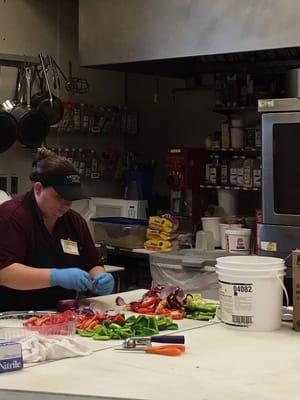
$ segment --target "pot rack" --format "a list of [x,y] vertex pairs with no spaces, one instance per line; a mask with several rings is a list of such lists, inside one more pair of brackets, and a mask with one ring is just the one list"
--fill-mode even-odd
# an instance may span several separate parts
[[10,54],[4,53],[0,53],[0,66],[15,67],[17,68],[23,65],[29,64],[34,65],[39,64],[39,60],[38,57],[23,55]]

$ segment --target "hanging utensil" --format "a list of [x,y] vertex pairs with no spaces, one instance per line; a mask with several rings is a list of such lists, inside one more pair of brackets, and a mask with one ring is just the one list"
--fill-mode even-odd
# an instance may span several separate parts
[[[59,122],[63,117],[64,109],[63,104],[59,98],[53,94],[52,94],[45,65],[44,59],[42,55],[43,54],[39,54],[40,64],[41,64],[41,68],[43,79],[39,77],[40,81],[40,92],[34,95],[31,100],[32,105],[46,115],[49,121],[50,125],[53,125]],[[47,93],[44,89],[44,82],[46,85]]]
[[71,92],[74,94],[83,94],[88,92],[89,90],[89,84],[87,80],[88,79],[76,77],[75,78],[72,74],[72,63],[73,62],[69,61],[69,77],[67,77],[63,71],[57,63],[53,57],[52,58],[52,62],[56,69],[61,75],[65,81],[65,88],[66,90]]

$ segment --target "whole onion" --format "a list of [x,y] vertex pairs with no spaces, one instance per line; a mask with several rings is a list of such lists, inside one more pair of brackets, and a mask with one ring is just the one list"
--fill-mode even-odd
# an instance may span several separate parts
[[57,311],[62,312],[66,311],[67,310],[75,310],[79,308],[79,305],[77,300],[73,299],[67,299],[63,300],[59,300],[57,303]]

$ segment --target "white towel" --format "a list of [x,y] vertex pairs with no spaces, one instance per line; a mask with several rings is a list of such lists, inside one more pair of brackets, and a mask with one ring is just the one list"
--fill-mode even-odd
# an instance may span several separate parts
[[67,336],[55,336],[50,337],[42,336],[38,334],[34,334],[25,338],[21,341],[23,356],[23,361],[26,363],[32,363],[44,361],[49,360],[55,360],[72,357],[80,356],[84,356],[88,355],[92,353],[90,349],[84,344],[79,342],[78,339]]

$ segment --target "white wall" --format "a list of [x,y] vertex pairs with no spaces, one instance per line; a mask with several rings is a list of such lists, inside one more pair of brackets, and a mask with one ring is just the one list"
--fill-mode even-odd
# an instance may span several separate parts
[[[90,84],[90,92],[85,95],[71,95],[64,90],[57,94],[64,100],[69,100],[77,102],[87,102],[101,104],[123,104],[124,78],[123,73],[92,70],[79,68],[78,61],[78,2],[74,0],[0,0],[0,53],[22,54],[36,56],[40,52],[53,55],[65,72],[68,72],[68,60],[73,61],[73,75],[86,77]],[[5,153],[0,154],[0,175],[16,175],[20,176],[19,192],[22,193],[30,187],[28,176],[30,171],[32,156],[32,151],[23,148],[17,143]],[[16,68],[0,67],[0,98],[1,102],[12,96],[15,83],[16,73]],[[86,138],[76,138],[75,141],[84,142],[87,147],[91,147],[101,151],[102,147],[106,145],[99,136],[89,145]],[[66,139],[55,136],[49,139],[52,145],[59,145]],[[115,183],[109,187],[100,183],[104,187],[103,191],[110,195],[114,190]],[[118,137],[115,144],[122,146],[124,141]]]

